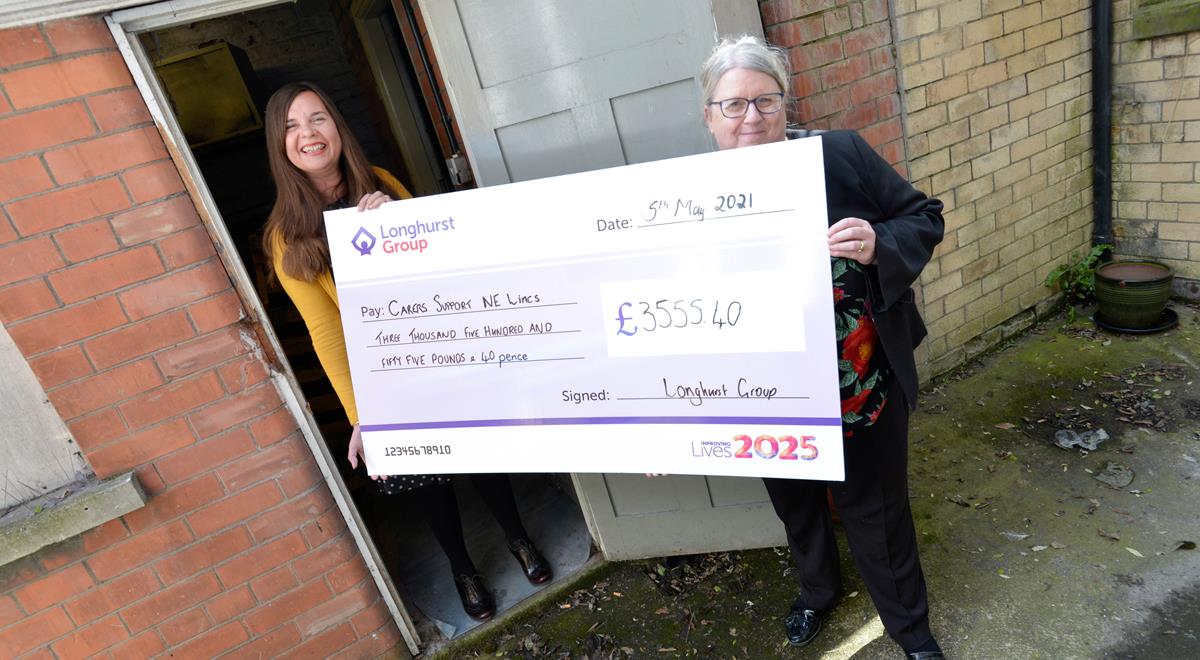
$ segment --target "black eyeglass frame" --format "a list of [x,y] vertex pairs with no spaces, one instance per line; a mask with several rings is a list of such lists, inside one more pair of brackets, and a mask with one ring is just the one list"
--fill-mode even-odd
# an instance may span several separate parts
[[[767,115],[774,114],[783,109],[784,93],[781,92],[763,94],[751,99],[739,97],[733,97],[726,99],[707,102],[707,105],[718,105],[723,116],[730,119],[734,119],[744,117],[749,110],[752,103],[761,115]],[[726,105],[733,101],[741,101],[746,103],[746,106],[742,113],[734,115],[727,114]],[[764,111],[760,105],[760,101],[771,98],[777,98],[779,102],[779,107],[774,110]]]

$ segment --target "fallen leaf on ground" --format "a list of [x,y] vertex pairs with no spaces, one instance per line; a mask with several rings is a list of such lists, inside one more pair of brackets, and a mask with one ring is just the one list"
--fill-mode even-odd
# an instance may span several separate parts
[[1110,532],[1101,528],[1097,530],[1100,537],[1115,541],[1119,541],[1120,537],[1118,533],[1114,532]]
[[670,609],[666,607],[660,607],[654,612],[659,615],[664,615],[669,613]]
[[1144,555],[1135,549],[1130,547],[1124,548],[1130,553],[1135,556],[1140,558],[1144,558]]
[[1109,461],[1106,465],[1103,471],[1093,477],[1095,479],[1114,489],[1122,489],[1130,484],[1134,477],[1134,472],[1129,466]]
[[1191,541],[1178,541],[1173,549],[1174,550],[1195,550],[1197,546],[1195,542]]
[[1003,430],[1007,430],[1015,428],[1014,424],[1006,422],[1003,423],[995,424],[995,428]]
[[945,499],[950,502],[962,507],[970,507],[970,504],[960,495],[956,495],[952,496],[947,496]]

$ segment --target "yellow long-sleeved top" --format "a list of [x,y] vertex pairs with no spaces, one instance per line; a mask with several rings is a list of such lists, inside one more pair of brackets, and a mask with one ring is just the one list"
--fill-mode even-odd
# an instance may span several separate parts
[[[315,351],[324,371],[335,390],[351,424],[358,424],[358,417],[342,327],[336,289],[331,272],[324,271],[311,283],[289,276],[283,269],[283,257],[285,246],[280,238],[276,237],[273,246],[272,262],[276,276],[300,313],[306,324]],[[407,199],[412,197],[405,187],[386,170],[374,166],[373,169],[382,182],[396,192],[400,199]]]

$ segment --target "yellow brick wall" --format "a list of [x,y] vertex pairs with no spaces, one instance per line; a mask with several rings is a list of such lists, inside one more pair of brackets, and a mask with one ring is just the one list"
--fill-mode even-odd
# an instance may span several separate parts
[[1042,283],[1054,265],[1088,248],[1092,225],[1091,195],[1090,30],[1089,3],[1079,0],[1047,0],[1023,3],[1019,0],[894,0],[893,13],[909,173],[915,185],[946,203],[946,235],[921,279],[924,314],[930,333],[920,358],[929,365],[924,375],[935,375],[1030,323],[1039,305],[1046,305],[1052,294]]
[[1114,128],[1114,231],[1117,255],[1155,258],[1172,266],[1177,276],[1177,291],[1195,298],[1200,292],[1200,181],[1200,32],[1139,39],[1132,37],[1131,1],[1123,0],[1113,4],[1114,20],[1113,122]]

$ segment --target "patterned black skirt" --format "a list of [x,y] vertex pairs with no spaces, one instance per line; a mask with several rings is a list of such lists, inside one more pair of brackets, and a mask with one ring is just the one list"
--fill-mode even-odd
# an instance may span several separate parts
[[393,475],[374,481],[380,492],[387,495],[394,495],[414,490],[423,487],[433,485],[442,485],[451,483],[450,475],[436,474],[432,475]]

